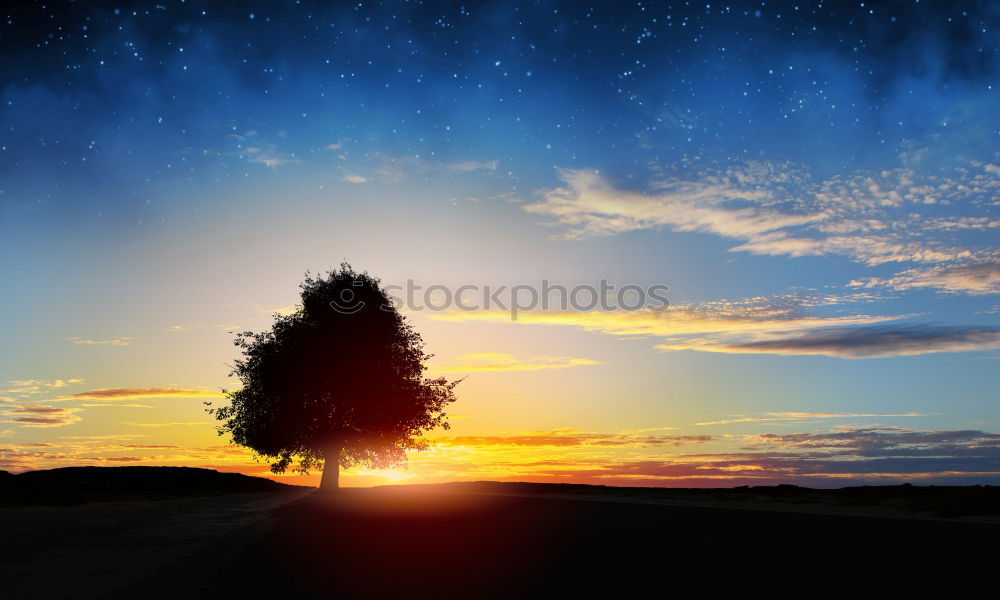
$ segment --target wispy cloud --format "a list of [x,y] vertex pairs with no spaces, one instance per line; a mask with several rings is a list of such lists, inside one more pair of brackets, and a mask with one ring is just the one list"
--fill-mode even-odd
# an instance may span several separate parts
[[125,336],[117,338],[102,340],[89,339],[76,336],[67,337],[66,339],[74,344],[92,345],[127,346],[133,338],[130,336]]
[[949,456],[984,454],[1000,458],[1000,434],[974,430],[912,430],[901,428],[859,428],[839,431],[784,434],[762,434],[749,437],[745,449],[752,450],[764,448],[801,449],[827,449],[839,454],[869,457],[898,456],[918,456],[930,454]]
[[298,310],[299,306],[296,304],[290,304],[276,307],[266,307],[259,305],[255,305],[256,311],[261,314],[272,315],[276,314],[285,316],[292,314]]
[[439,169],[449,172],[469,172],[481,170],[495,171],[499,165],[499,160],[478,161],[474,160],[461,161],[445,163],[440,163]]
[[500,310],[456,311],[426,314],[430,319],[460,321],[504,322],[525,325],[568,326],[619,337],[640,336],[664,338],[654,348],[665,352],[687,350],[742,354],[820,355],[844,358],[865,358],[989,350],[1000,346],[1000,328],[981,326],[942,326],[896,323],[913,315],[872,315],[868,314],[822,315],[815,311],[829,301],[825,298],[804,299],[789,297],[724,301],[628,311],[539,311],[519,313],[517,321],[511,321],[508,313]]
[[58,436],[59,443],[74,444],[86,442],[91,443],[130,440],[144,437],[144,434],[130,433],[124,433],[122,434],[103,434],[81,435],[66,435]]
[[[231,133],[227,137],[235,143],[235,147],[230,146],[230,150],[220,153],[226,155],[234,155],[251,163],[264,165],[273,170],[285,165],[302,162],[296,156],[294,152],[290,153],[279,150],[276,143],[263,138],[259,132],[254,130],[249,130],[242,133]],[[279,138],[284,136],[279,131]],[[215,154],[212,150],[206,153]]]
[[836,328],[807,332],[803,334],[739,343],[706,343],[699,341],[693,345],[685,342],[658,345],[659,350],[693,349],[705,351],[735,353],[797,355],[819,355],[852,359],[897,356],[907,356],[945,352],[961,352],[991,350],[1000,347],[1000,328],[917,325],[894,325],[848,328]]
[[[522,210],[547,218],[561,229],[557,237],[576,239],[620,234],[636,230],[666,228],[673,231],[707,233],[738,242],[731,250],[765,255],[804,256],[841,255],[868,266],[905,262],[941,265],[937,269],[906,270],[897,277],[869,282],[899,289],[931,287],[953,292],[996,293],[1000,280],[996,267],[996,242],[954,245],[954,232],[997,231],[1000,219],[989,215],[987,199],[1000,195],[1000,179],[992,165],[973,163],[944,174],[927,174],[905,167],[874,173],[860,172],[816,182],[803,170],[788,164],[748,163],[740,166],[690,169],[687,177],[668,175],[656,176],[642,189],[620,187],[598,170],[558,169],[563,186],[541,191],[540,201],[522,204]],[[985,214],[970,216],[956,212],[971,209]],[[938,215],[950,209],[951,216]]]
[[5,415],[9,417],[6,422],[18,424],[27,427],[56,427],[71,424],[80,420],[80,416],[76,414],[82,409],[76,408],[61,408],[45,406],[34,406],[28,405],[4,410]]
[[359,175],[348,173],[341,177],[341,181],[348,183],[355,184],[361,184],[366,183],[369,181],[366,177]]
[[923,417],[927,414],[911,412],[905,413],[856,413],[834,412],[766,412],[758,415],[735,415],[729,418],[711,421],[699,422],[695,424],[701,426],[740,423],[772,422],[777,421],[801,422],[827,419],[846,419],[880,417]]
[[499,165],[499,160],[467,160],[448,162],[427,159],[418,155],[394,156],[381,153],[378,157],[379,164],[374,173],[374,179],[384,183],[397,183],[402,182],[413,176],[429,175],[434,173],[457,174],[479,171],[495,172]]
[[262,164],[273,169],[286,165],[301,162],[299,159],[295,158],[294,153],[288,154],[278,152],[274,145],[253,145],[245,147],[241,154],[244,159],[251,163]]
[[1000,294],[1000,259],[995,258],[986,261],[960,263],[908,269],[888,278],[864,278],[850,282],[851,287],[864,287],[869,288],[882,287],[903,291],[917,289],[934,289],[949,293],[962,293],[974,295]]
[[211,423],[204,421],[193,421],[191,422],[159,422],[151,423],[129,422],[122,423],[126,425],[151,428],[157,428],[177,426],[191,426],[208,425]]
[[762,182],[745,179],[721,177],[705,177],[695,181],[674,180],[659,186],[652,193],[616,188],[599,170],[561,169],[557,173],[566,186],[543,192],[542,201],[521,205],[526,212],[552,217],[566,228],[562,237],[575,238],[613,235],[635,230],[667,227],[679,231],[714,233],[729,238],[750,239],[789,227],[803,225],[821,219],[819,215],[805,213],[795,214],[767,206],[774,195]]
[[[336,152],[341,152],[345,147],[351,140],[347,138],[342,138],[334,142],[326,145],[324,148],[329,151]],[[337,156],[340,158],[347,158],[342,153]]]
[[114,388],[96,389],[69,395],[65,399],[90,400],[121,400],[126,399],[180,397],[185,398],[218,398],[223,397],[222,393],[216,390],[162,387],[154,387],[152,388]]
[[[27,379],[29,380],[8,380],[6,389],[0,390],[0,393],[12,394],[24,397],[35,394],[48,392],[54,389],[58,389],[73,385],[84,383],[85,380],[80,378],[69,378],[65,379],[45,380]],[[2,397],[0,401],[12,401],[15,399],[8,397]]]
[[[863,314],[832,316],[810,314],[805,310],[809,302],[790,298],[754,298],[732,301],[721,301],[698,304],[674,305],[660,309],[643,309],[631,311],[531,311],[519,313],[516,323],[527,325],[569,326],[616,336],[654,336],[665,337],[689,335],[727,334],[805,330],[841,325],[854,325],[869,324],[905,318],[905,315],[881,316]],[[497,310],[429,312],[426,317],[437,320],[456,321],[511,322],[509,311]]]
[[509,353],[489,352],[480,352],[462,355],[456,358],[453,363],[431,368],[434,372],[447,373],[532,371],[558,369],[562,369],[570,367],[601,364],[592,359],[564,356],[536,356],[521,358]]
[[658,446],[677,447],[686,445],[706,443],[715,440],[717,436],[707,435],[653,435],[630,431],[625,431],[613,434],[584,432],[567,428],[548,431],[524,432],[512,435],[492,436],[449,436],[435,439],[436,444],[447,446],[480,447],[571,447],[582,446],[605,447],[651,447]]
[[[209,326],[201,324],[193,324],[191,325],[174,325],[167,328],[166,332],[171,333],[180,333],[204,329]],[[230,331],[241,327],[237,324],[229,323],[223,323],[210,326],[214,329],[226,331]]]
[[7,410],[7,414],[36,414],[40,415],[59,414],[66,414],[73,411],[74,409],[40,406],[24,406]]

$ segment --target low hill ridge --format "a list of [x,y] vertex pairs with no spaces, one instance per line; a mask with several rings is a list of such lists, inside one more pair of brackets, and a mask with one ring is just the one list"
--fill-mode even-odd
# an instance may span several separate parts
[[74,504],[96,501],[175,499],[185,497],[239,493],[279,492],[298,488],[263,478],[202,468],[163,466],[126,466],[106,467],[84,466],[32,471],[16,474],[0,471],[0,504]]
[[729,508],[739,507],[784,510],[791,508],[807,511],[811,509],[860,514],[883,515],[893,514],[910,516],[957,517],[991,515],[1000,516],[1000,486],[978,485],[974,486],[867,485],[838,488],[811,488],[788,484],[713,488],[623,487],[588,484],[473,481],[435,484],[410,484],[403,486],[382,486],[444,491],[600,500]]

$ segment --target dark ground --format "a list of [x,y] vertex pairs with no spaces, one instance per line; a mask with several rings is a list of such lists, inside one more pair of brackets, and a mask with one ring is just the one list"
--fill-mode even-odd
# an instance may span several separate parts
[[[78,540],[80,523],[95,518],[81,513],[64,535],[51,534],[49,550],[21,541],[36,566],[17,570],[18,552],[1,553],[0,578],[3,598],[443,598],[631,598],[635,597],[858,598],[994,598],[998,525],[958,520],[844,516],[771,510],[683,506],[614,497],[615,487],[584,500],[542,493],[536,488],[466,486],[405,486],[397,488],[349,489],[332,498],[298,491],[154,502],[127,502],[105,516],[108,525],[125,523],[103,537],[99,527]],[[25,511],[91,511],[108,504],[95,503],[74,507],[0,508],[5,541],[25,527]],[[86,547],[92,548],[90,561],[105,565],[104,573],[70,572],[71,579],[60,577],[60,565],[87,557]],[[187,521],[191,535],[213,525],[217,532],[179,545],[175,541],[177,526]],[[216,525],[220,518],[239,510],[245,516],[227,528]],[[153,546],[162,550],[156,561],[141,561]],[[109,552],[109,539],[127,542]],[[20,519],[11,517],[10,511],[22,511]],[[218,512],[205,511],[206,501]],[[789,488],[771,494],[791,494]]]

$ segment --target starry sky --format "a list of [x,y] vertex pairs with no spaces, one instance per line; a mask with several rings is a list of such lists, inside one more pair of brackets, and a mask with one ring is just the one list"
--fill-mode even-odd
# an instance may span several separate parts
[[[667,310],[523,310],[516,320],[504,310],[405,310],[434,355],[429,373],[462,378],[450,431],[434,433],[434,449],[412,455],[407,471],[350,471],[341,477],[345,485],[485,479],[667,486],[713,486],[785,483],[826,487],[862,483],[1000,483],[1000,109],[1000,5],[986,1],[810,2],[208,2],[164,0],[157,2],[13,2],[0,9],[0,429],[0,469],[13,471],[81,464],[182,464],[264,475],[266,467],[216,435],[202,402],[218,401],[236,352],[232,332],[267,328],[275,312],[293,311],[305,270],[320,272],[345,260],[393,285],[598,285],[669,286]],[[315,483],[316,474],[283,479]]]

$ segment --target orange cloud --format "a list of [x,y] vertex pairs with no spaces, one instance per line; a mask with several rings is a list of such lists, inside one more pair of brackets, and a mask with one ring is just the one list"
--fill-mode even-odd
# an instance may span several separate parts
[[76,413],[81,409],[75,408],[60,408],[45,406],[22,406],[6,410],[5,414],[10,417],[6,422],[14,423],[29,427],[54,427],[66,425],[79,421],[80,417]]
[[[630,311],[606,311],[518,312],[517,324],[527,325],[568,326],[611,335],[672,337],[677,336],[705,336],[713,334],[756,334],[783,331],[797,331],[836,326],[870,324],[900,319],[908,315],[887,316],[859,315],[841,316],[823,316],[804,314],[801,301],[783,299],[751,298],[737,301],[723,301],[701,304],[676,305],[661,309],[646,309]],[[499,310],[429,312],[426,317],[436,320],[512,323],[509,311]]]
[[142,427],[156,428],[175,426],[185,426],[208,425],[211,423],[204,421],[199,421],[197,422],[173,422],[151,423],[127,422],[123,424]]
[[457,357],[455,363],[432,368],[431,370],[438,373],[502,372],[519,371],[530,371],[560,369],[577,366],[602,364],[591,359],[563,356],[538,356],[523,358],[519,358],[512,354],[496,352],[480,352],[467,354]]
[[677,446],[710,442],[717,438],[710,435],[674,435],[668,436],[646,435],[637,435],[633,433],[623,432],[613,434],[581,432],[573,429],[560,429],[546,432],[529,432],[505,436],[453,436],[438,438],[434,442],[445,446],[478,447],[528,446],[533,447],[542,447],[546,446],[557,447],[590,446],[604,447],[617,446]]
[[201,389],[154,387],[156,388],[109,388],[92,390],[71,395],[64,399],[97,400],[112,400],[146,398],[179,397],[188,398],[220,398],[224,396],[221,392]]
[[837,303],[836,299],[822,298],[776,297],[682,305],[627,311],[532,311],[519,313],[515,322],[505,310],[459,311],[428,313],[428,317],[435,320],[513,323],[524,325],[569,326],[609,335],[624,336],[651,336],[665,339],[654,347],[663,352],[686,350],[738,354],[816,355],[844,358],[873,358],[889,356],[908,356],[931,353],[981,351],[1000,347],[1000,328],[980,326],[940,326],[886,323],[914,316],[910,315],[883,316],[860,314],[841,316],[826,316],[807,313],[804,308]]

